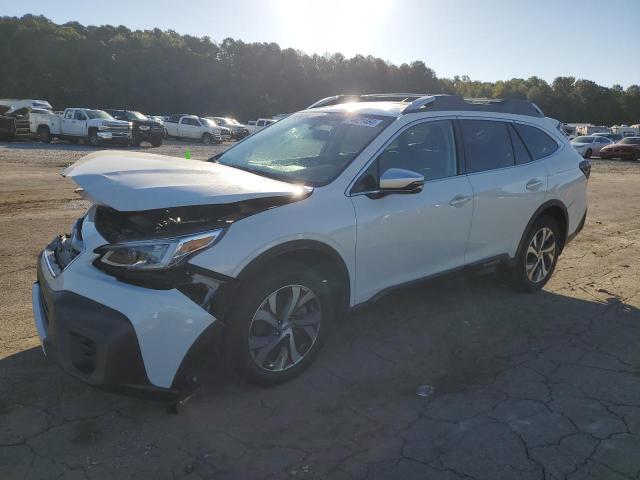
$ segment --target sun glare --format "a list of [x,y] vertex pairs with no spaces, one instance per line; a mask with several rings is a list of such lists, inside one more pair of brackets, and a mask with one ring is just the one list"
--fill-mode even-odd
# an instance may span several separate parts
[[298,49],[311,53],[339,52],[349,56],[367,51],[367,46],[375,34],[376,28],[388,12],[392,0],[328,0],[316,1],[294,0],[273,0],[277,8],[282,44],[294,46]]

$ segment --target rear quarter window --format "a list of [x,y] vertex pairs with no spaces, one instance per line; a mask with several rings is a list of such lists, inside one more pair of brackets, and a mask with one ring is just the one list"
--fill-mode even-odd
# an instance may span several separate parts
[[539,128],[522,124],[515,124],[515,128],[527,147],[527,148],[534,160],[537,160],[551,155],[557,151],[559,147],[557,142],[550,136]]

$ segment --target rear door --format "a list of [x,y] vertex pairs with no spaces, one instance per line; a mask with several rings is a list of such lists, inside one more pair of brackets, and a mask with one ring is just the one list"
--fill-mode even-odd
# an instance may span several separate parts
[[[543,162],[536,160],[558,149],[558,144],[536,127],[501,120],[464,118],[459,120],[465,152],[466,171],[474,193],[474,212],[465,259],[466,263],[470,264],[506,254],[514,256],[525,228],[534,213],[544,202],[547,194],[548,172]],[[541,147],[535,151],[524,142],[523,136],[528,135],[535,139],[539,131],[554,144]]]
[[[455,139],[453,120],[446,119],[420,122],[405,128],[391,140],[359,178],[350,193],[357,219],[356,266],[357,302],[365,301],[386,288],[462,266],[473,210],[473,193],[468,179],[458,168],[458,151]],[[401,168],[422,174],[426,180],[420,193],[404,193],[381,196],[366,193],[377,189],[379,175],[390,168]]]

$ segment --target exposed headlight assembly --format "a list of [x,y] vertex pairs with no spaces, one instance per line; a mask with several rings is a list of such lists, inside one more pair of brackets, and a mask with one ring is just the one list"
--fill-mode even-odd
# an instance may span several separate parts
[[147,131],[150,130],[150,127],[146,125],[139,125],[139,129],[143,131]]
[[224,229],[220,228],[215,230],[188,236],[163,239],[125,242],[117,244],[104,245],[96,249],[95,253],[102,255],[96,260],[101,264],[108,267],[130,271],[143,271],[169,269],[176,266],[192,254],[209,247],[216,243],[222,236]]

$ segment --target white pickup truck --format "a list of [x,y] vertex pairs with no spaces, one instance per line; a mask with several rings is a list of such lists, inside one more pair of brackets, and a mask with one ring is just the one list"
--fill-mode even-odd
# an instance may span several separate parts
[[222,134],[222,129],[209,120],[193,115],[182,115],[178,114],[165,117],[165,128],[169,137],[193,139],[200,140],[205,144],[219,143],[223,141]]
[[54,113],[36,113],[32,112],[29,116],[30,128],[31,132],[38,135],[41,141],[47,143],[53,138],[65,139],[75,143],[80,139],[87,139],[91,145],[96,146],[103,142],[129,144],[131,137],[131,122],[116,120],[105,111],[85,108],[66,108],[62,115]]
[[260,118],[257,120],[250,120],[246,126],[250,133],[251,134],[263,128],[276,122],[276,119]]

